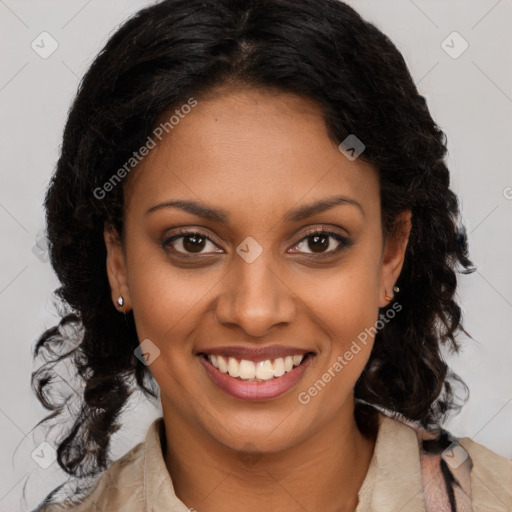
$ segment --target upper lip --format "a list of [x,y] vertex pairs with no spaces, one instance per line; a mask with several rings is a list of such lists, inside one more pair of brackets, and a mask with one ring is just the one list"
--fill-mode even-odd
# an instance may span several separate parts
[[273,346],[261,347],[229,346],[224,346],[202,349],[197,352],[197,355],[219,355],[227,357],[232,357],[236,359],[243,359],[253,361],[261,361],[282,358],[289,356],[305,354],[313,351],[309,349],[284,345],[271,345]]

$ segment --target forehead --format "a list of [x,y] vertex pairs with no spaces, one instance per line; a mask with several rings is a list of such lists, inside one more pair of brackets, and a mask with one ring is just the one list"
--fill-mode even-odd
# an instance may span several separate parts
[[[329,138],[322,111],[313,101],[288,93],[250,89],[240,89],[232,91],[220,91],[197,101],[197,105],[174,119],[174,124],[138,166],[126,187],[129,206],[142,209],[164,201],[181,198],[199,200],[239,212],[240,216],[246,214],[261,215],[265,212],[278,212],[281,208],[339,193],[353,197],[370,209],[378,196],[378,177],[374,168],[360,159],[351,162],[339,150],[336,143]],[[161,119],[171,118],[173,111]]]

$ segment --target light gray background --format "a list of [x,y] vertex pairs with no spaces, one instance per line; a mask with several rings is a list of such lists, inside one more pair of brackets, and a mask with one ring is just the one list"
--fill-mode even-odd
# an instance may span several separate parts
[[[512,336],[512,174],[510,166],[512,111],[512,0],[354,0],[349,3],[388,34],[402,52],[421,93],[425,95],[433,117],[448,135],[449,157],[453,188],[461,199],[464,219],[468,229],[471,255],[479,270],[474,275],[461,276],[459,295],[463,305],[465,325],[476,341],[462,339],[465,352],[450,362],[471,388],[471,398],[461,414],[446,425],[455,435],[467,436],[512,459]],[[0,306],[1,344],[0,372],[2,383],[0,390],[0,511],[29,510],[63,478],[56,462],[42,470],[30,455],[44,439],[44,433],[30,430],[46,413],[32,394],[29,382],[34,367],[30,353],[40,332],[59,321],[50,297],[57,284],[49,264],[37,258],[32,250],[39,232],[44,228],[42,198],[58,157],[64,121],[81,77],[108,37],[127,16],[151,2],[140,0],[44,0],[0,0],[1,67],[0,72],[1,160],[0,217],[1,235]],[[124,416],[125,426],[113,439],[114,459],[142,440],[149,425],[161,411],[135,397]],[[46,30],[60,45],[53,54],[44,60],[30,46]],[[463,43],[456,35],[444,40],[456,30],[470,46],[456,59],[445,51],[457,52]],[[25,485],[26,501],[20,500]]]

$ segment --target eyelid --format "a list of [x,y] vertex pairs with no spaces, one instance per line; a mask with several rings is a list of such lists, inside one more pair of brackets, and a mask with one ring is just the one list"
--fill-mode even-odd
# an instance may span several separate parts
[[171,239],[181,237],[179,236],[193,235],[195,234],[207,239],[217,245],[221,246],[223,244],[215,236],[207,232],[204,227],[184,227],[174,228],[166,231],[172,231],[172,234],[168,235],[164,235],[164,241],[168,241]]
[[[220,248],[221,244],[216,239],[216,238],[202,231],[202,228],[190,228],[178,228],[177,232],[175,232],[170,235],[165,237],[161,243],[161,244],[165,251],[170,246],[172,242],[188,236],[197,235],[205,239]],[[186,253],[171,249],[176,254],[187,257],[194,256],[202,257],[213,254],[219,254],[217,253],[200,253],[196,254],[190,253]]]
[[328,237],[333,238],[339,243],[338,247],[323,253],[312,253],[296,252],[297,256],[301,258],[311,259],[312,258],[316,260],[323,258],[326,258],[334,256],[338,254],[344,249],[349,247],[354,244],[347,236],[340,233],[325,225],[319,225],[308,229],[305,233],[303,233],[300,239],[291,246],[295,247],[311,236],[316,235],[324,235]]
[[[307,229],[303,234],[299,242],[303,240],[306,237],[318,233],[335,234],[345,239],[348,239],[348,235],[340,233],[334,230],[334,226],[327,225],[323,224],[324,225],[320,224]],[[341,228],[337,228],[338,230]]]

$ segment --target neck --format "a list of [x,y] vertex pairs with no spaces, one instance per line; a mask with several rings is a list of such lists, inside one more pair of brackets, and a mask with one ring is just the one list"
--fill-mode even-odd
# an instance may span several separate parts
[[175,420],[176,414],[164,415],[166,436],[165,451],[165,461],[174,486],[175,493],[183,503],[202,512],[227,512],[243,510],[247,512],[258,512],[262,509],[294,511],[315,510],[353,512],[358,504],[358,491],[364,480],[373,452],[375,441],[375,434],[370,438],[364,437],[357,427],[354,416],[354,403],[352,395],[339,413],[308,439],[292,448],[277,452],[260,454],[235,452],[211,439],[205,441],[205,434]]

